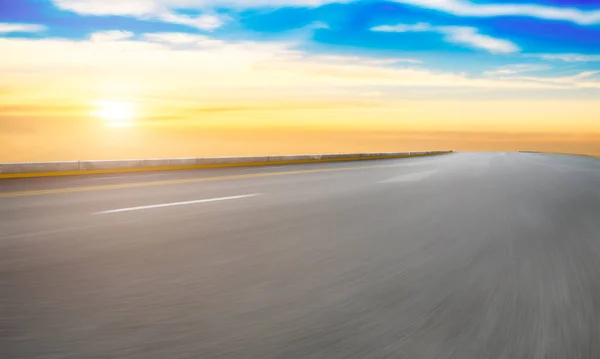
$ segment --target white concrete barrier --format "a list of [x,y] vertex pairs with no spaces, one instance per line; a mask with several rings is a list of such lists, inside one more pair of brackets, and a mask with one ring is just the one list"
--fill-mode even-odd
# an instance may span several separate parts
[[231,164],[242,164],[263,163],[268,162],[268,156],[245,156],[241,157],[225,157],[203,158],[198,158],[198,165],[217,165],[224,164],[222,165]]
[[142,160],[142,167],[146,167],[150,168],[159,167],[183,166],[195,166],[199,163],[197,158],[174,158],[172,159],[148,159]]
[[0,174],[10,174],[29,173],[48,172],[71,171],[80,171],[80,161],[66,161],[64,162],[43,162],[21,163],[0,163]]
[[137,160],[118,160],[96,161],[80,161],[80,170],[84,171],[89,170],[114,170],[136,168],[143,168],[144,160],[139,159]]
[[317,161],[323,159],[323,155],[284,155],[280,156],[269,156],[269,162],[284,162],[293,161],[291,162],[298,161]]
[[259,165],[271,163],[299,163],[329,161],[350,161],[386,158],[434,155],[449,153],[453,151],[432,151],[430,152],[407,152],[373,153],[327,154],[316,154],[269,156],[224,157],[202,158],[177,158],[155,159],[112,160],[102,161],[74,161],[52,162],[10,163],[0,163],[0,178],[38,177],[49,176],[75,175],[100,173],[146,171],[217,167],[253,165]]

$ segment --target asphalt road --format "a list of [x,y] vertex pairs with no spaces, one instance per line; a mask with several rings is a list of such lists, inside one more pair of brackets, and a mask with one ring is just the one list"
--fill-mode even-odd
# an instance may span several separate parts
[[600,358],[600,160],[560,155],[494,153],[490,154],[454,154],[428,158],[64,178],[0,180],[0,358],[162,358],[282,358],[357,358],[556,359]]

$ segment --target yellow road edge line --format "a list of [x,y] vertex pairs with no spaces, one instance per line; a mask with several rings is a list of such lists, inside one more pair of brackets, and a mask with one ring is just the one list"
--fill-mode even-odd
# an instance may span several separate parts
[[26,178],[49,177],[76,176],[84,175],[105,174],[131,173],[142,172],[167,171],[215,168],[242,167],[265,166],[272,165],[293,164],[312,163],[331,162],[354,161],[403,158],[433,156],[427,155],[412,155],[390,156],[364,157],[360,157],[332,159],[289,160],[285,161],[258,162],[238,163],[214,164],[189,165],[183,166],[169,166],[153,167],[135,168],[113,169],[85,170],[56,172],[42,172],[26,173],[0,174],[0,179],[11,179]]
[[339,171],[347,171],[374,168],[396,167],[404,164],[398,163],[390,165],[377,165],[319,169],[278,172],[260,173],[237,175],[232,175],[208,177],[160,181],[129,183],[97,186],[79,187],[55,189],[26,191],[0,193],[0,198],[29,196],[38,195],[58,194],[80,192],[104,190],[156,186],[176,184],[194,183],[224,180],[229,180],[266,177],[291,175],[313,173],[321,173]]

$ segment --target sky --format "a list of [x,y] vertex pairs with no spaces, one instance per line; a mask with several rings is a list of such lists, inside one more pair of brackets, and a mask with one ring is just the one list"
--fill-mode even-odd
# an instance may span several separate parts
[[234,0],[0,0],[0,162],[94,159],[225,156],[273,154],[445,150],[468,151],[503,151],[532,150],[600,155],[600,0]]

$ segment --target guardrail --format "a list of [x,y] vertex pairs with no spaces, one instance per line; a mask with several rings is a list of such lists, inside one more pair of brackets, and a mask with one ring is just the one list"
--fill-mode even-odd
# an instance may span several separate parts
[[283,164],[349,161],[370,160],[430,156],[452,153],[452,151],[429,151],[427,152],[407,152],[336,154],[304,155],[263,156],[243,157],[182,158],[152,159],[117,160],[43,162],[11,163],[0,163],[0,178],[13,178],[59,176],[129,172],[160,171],[226,167],[257,166]]

